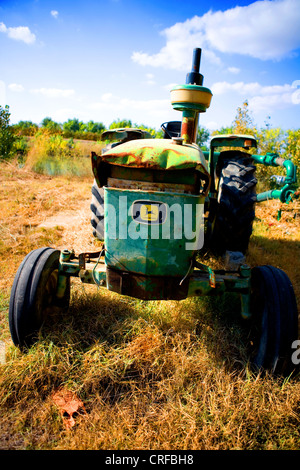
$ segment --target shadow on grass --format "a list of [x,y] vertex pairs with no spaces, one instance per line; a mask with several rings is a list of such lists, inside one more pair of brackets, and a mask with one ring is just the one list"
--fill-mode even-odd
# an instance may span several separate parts
[[261,236],[253,235],[249,247],[249,252],[247,258],[247,262],[251,267],[265,265],[270,265],[278,268],[284,271],[287,275],[292,283],[295,294],[298,307],[298,313],[300,313],[300,241],[287,240],[283,238],[278,238],[274,239]]
[[44,327],[44,334],[46,341],[51,341],[57,345],[71,344],[84,353],[98,344],[102,344],[106,351],[124,347],[146,333],[149,329],[162,335],[167,339],[171,336],[177,335],[178,347],[180,342],[185,343],[188,337],[191,348],[204,347],[216,364],[232,369],[245,367],[246,354],[242,336],[243,329],[240,314],[240,301],[239,296],[232,294],[214,297],[189,298],[182,301],[140,301],[103,290],[83,294],[77,291],[73,294],[71,304],[68,312],[51,318]]
[[[70,307],[67,313],[53,317],[44,330],[46,341],[50,341],[58,346],[70,344],[80,353],[84,354],[98,345],[102,345],[106,352],[111,351],[123,350],[140,336],[144,336],[149,329],[162,335],[168,340],[169,335],[177,334],[177,345],[173,347],[179,348],[180,341],[187,345],[187,336],[191,348],[199,351],[202,347],[207,351],[210,359],[216,367],[223,367],[232,372],[246,371],[249,364],[247,344],[248,323],[240,315],[241,308],[239,296],[234,294],[212,297],[191,298],[178,302],[174,301],[168,302],[142,301],[112,293],[104,289],[97,290],[94,286],[86,290],[74,289]],[[268,264],[284,269],[294,284],[299,306],[299,271],[297,263],[299,258],[300,242],[285,240],[274,240],[253,235],[247,259],[249,266]]]
[[[71,304],[68,312],[51,316],[44,327],[38,343],[29,350],[28,359],[23,359],[19,356],[21,375],[25,377],[24,361],[29,363],[34,375],[24,389],[24,381],[19,378],[14,383],[14,397],[21,388],[24,392],[47,397],[50,389],[58,389],[63,383],[79,392],[81,399],[85,400],[87,411],[93,408],[93,399],[112,405],[128,400],[144,400],[148,405],[167,403],[170,397],[179,396],[181,401],[204,382],[227,376],[249,377],[247,346],[245,342],[245,330],[240,314],[240,303],[239,296],[231,294],[215,297],[189,298],[179,302],[146,302],[121,296],[107,291],[91,289],[86,292],[75,288],[72,292]],[[11,364],[16,374],[18,369],[15,364]]]
[[101,342],[109,344],[120,343],[124,338],[127,323],[129,318],[136,318],[136,314],[134,306],[134,300],[123,298],[115,294],[104,290],[98,291],[95,289],[88,293],[77,290],[72,291],[70,306],[67,312],[51,316],[45,324],[44,331],[48,339],[57,344],[67,343],[72,344],[76,344],[78,348],[83,350],[91,346],[97,342]]

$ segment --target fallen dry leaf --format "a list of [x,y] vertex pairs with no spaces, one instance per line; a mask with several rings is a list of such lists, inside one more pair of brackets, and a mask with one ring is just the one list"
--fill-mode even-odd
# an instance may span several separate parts
[[68,430],[76,424],[75,419],[78,415],[84,415],[86,412],[83,402],[76,396],[76,394],[66,389],[61,389],[57,391],[52,395],[53,401],[58,408],[62,417],[65,426]]

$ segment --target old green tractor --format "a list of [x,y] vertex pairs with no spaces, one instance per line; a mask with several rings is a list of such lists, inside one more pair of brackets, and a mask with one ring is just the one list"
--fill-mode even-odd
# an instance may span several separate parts
[[[298,317],[295,295],[290,280],[282,270],[271,266],[250,267],[245,264],[245,255],[251,235],[256,203],[273,197],[287,203],[293,197],[296,181],[296,169],[291,161],[283,160],[276,154],[256,155],[248,152],[257,145],[255,139],[247,135],[218,135],[211,139],[210,152],[202,152],[196,144],[199,114],[205,112],[210,105],[212,92],[203,86],[203,77],[200,72],[201,49],[194,49],[192,71],[187,75],[186,84],[171,89],[172,107],[182,113],[182,120],[162,124],[164,139],[152,139],[145,131],[137,129],[120,129],[104,132],[102,139],[111,142],[100,155],[92,154],[92,166],[94,177],[91,208],[94,233],[103,242],[97,252],[76,254],[68,249],[61,251],[48,247],[37,249],[28,254],[18,269],[12,288],[9,310],[9,323],[13,342],[22,349],[30,346],[37,337],[37,333],[52,310],[68,308],[70,296],[70,279],[77,276],[83,283],[93,284],[125,296],[147,300],[181,300],[191,296],[216,296],[234,292],[240,298],[241,314],[249,334],[249,361],[257,369],[266,369],[279,374],[288,374],[294,367],[291,359],[293,342],[298,338]],[[255,163],[285,167],[287,172],[283,188],[256,195]],[[205,249],[224,257],[224,269],[214,270],[203,262],[201,255]]]

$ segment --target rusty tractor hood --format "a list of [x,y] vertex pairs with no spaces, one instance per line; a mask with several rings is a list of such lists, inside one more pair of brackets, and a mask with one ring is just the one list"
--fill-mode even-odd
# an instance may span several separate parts
[[92,161],[93,173],[98,181],[99,169],[103,170],[106,165],[115,165],[133,168],[144,168],[150,170],[177,170],[192,169],[197,170],[209,177],[209,174],[206,161],[202,151],[195,145],[177,143],[169,139],[144,139],[140,140],[129,141],[114,147],[101,155],[92,154]]
[[208,174],[207,165],[203,154],[199,148],[195,146],[176,143],[169,139],[144,139],[140,140],[130,141],[117,146],[106,152],[101,156],[102,160],[111,164],[140,168],[142,167],[152,169],[176,170],[194,168]]

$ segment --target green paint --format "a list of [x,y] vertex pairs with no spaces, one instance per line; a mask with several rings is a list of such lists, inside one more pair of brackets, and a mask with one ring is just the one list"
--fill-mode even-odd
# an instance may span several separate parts
[[206,87],[205,87],[198,85],[185,84],[183,85],[178,85],[172,88],[172,90],[179,90],[198,91],[207,93],[212,95],[212,94],[211,90]]
[[244,277],[240,274],[233,275],[225,272],[221,274],[214,273],[215,284],[212,286],[211,279],[211,271],[207,266],[205,270],[199,270],[195,269],[190,278],[188,294],[189,297],[195,296],[212,295],[212,296],[221,295],[226,292],[236,292],[248,296],[250,283],[250,277]]
[[292,199],[295,192],[297,181],[297,168],[292,161],[288,160],[284,160],[280,158],[278,154],[274,153],[268,153],[265,155],[253,155],[251,156],[255,162],[269,166],[282,166],[286,169],[286,173],[285,184],[280,190],[275,189],[260,193],[257,196],[257,202],[262,202],[271,199],[279,199],[283,203],[289,203]]
[[[150,275],[167,276],[185,276],[190,266],[193,255],[196,248],[196,236],[203,232],[203,214],[204,196],[151,191],[147,192],[112,188],[104,188],[105,238],[105,246],[106,250],[105,257],[106,264],[118,270]],[[166,216],[162,223],[154,223],[151,217],[147,221],[147,210],[155,215],[155,203],[162,203],[166,210]],[[135,218],[133,212],[135,201],[142,201],[144,222],[141,223],[139,218]],[[196,210],[198,215],[196,219]]]

